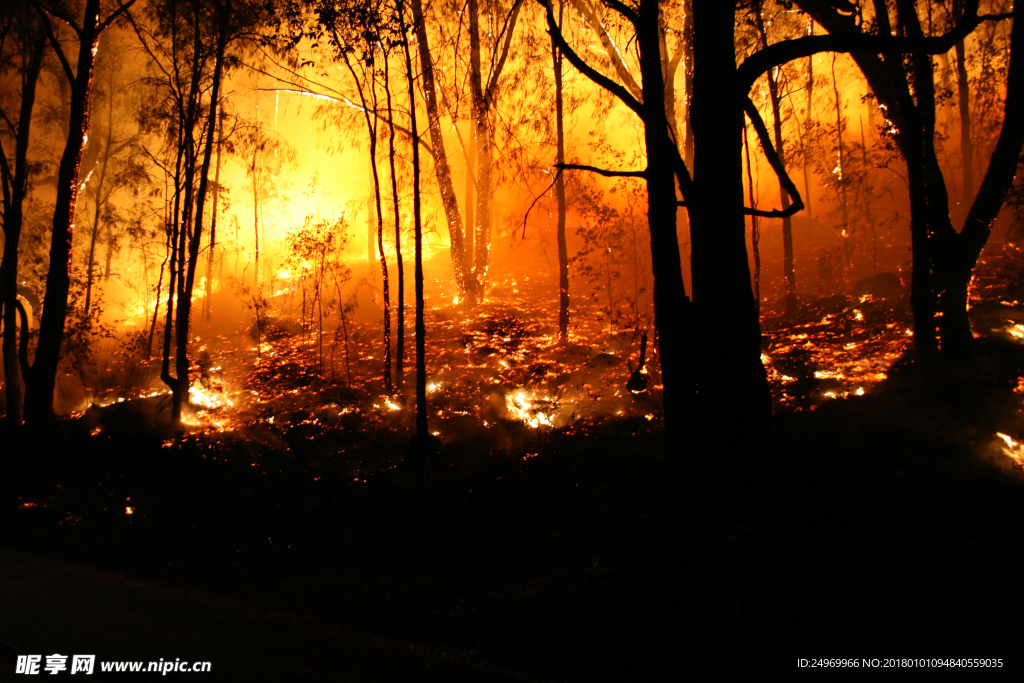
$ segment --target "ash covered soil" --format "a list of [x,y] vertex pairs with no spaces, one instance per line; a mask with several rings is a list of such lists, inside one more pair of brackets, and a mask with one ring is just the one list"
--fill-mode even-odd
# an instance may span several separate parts
[[319,346],[287,331],[246,351],[250,362],[238,362],[239,338],[210,339],[184,433],[160,427],[167,400],[150,385],[95,396],[95,406],[46,430],[3,433],[0,639],[31,654],[93,647],[106,659],[175,658],[213,661],[211,680],[661,680],[690,672],[795,670],[794,657],[1002,657],[1010,667],[1024,635],[1021,531],[1024,520],[1022,349],[1015,341],[1017,301],[994,288],[976,307],[977,347],[971,357],[954,361],[919,360],[907,352],[905,301],[854,298],[817,302],[794,318],[766,316],[764,352],[777,411],[771,441],[753,442],[724,414],[716,437],[703,442],[667,441],[662,431],[656,354],[650,354],[650,390],[636,396],[624,388],[637,362],[638,334],[606,334],[599,316],[576,311],[589,325],[567,347],[555,344],[551,310],[514,286],[474,312],[443,309],[430,314],[431,426],[447,446],[424,471],[398,468],[411,432],[412,402],[383,394],[372,368],[376,339],[370,324],[350,330],[351,380],[335,346],[333,376],[319,368]]

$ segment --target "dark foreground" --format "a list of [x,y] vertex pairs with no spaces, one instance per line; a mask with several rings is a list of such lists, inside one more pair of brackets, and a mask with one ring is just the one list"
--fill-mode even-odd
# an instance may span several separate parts
[[[1024,360],[1015,346],[985,342],[974,357],[957,366],[906,364],[875,392],[776,417],[773,445],[748,442],[724,415],[720,438],[702,452],[664,441],[655,421],[625,419],[540,433],[526,444],[489,452],[486,444],[456,443],[434,468],[415,472],[358,465],[402,450],[384,435],[344,458],[324,451],[300,424],[254,440],[185,439],[109,424],[95,437],[88,421],[65,422],[44,434],[4,435],[0,579],[0,681],[12,677],[15,646],[28,653],[94,653],[105,660],[189,659],[213,662],[206,680],[663,680],[721,671],[793,674],[799,658],[1003,658],[1005,668],[1024,669],[1024,584],[1021,580],[1024,478],[997,446],[996,432],[1024,436],[1017,386]],[[681,473],[703,458],[728,463],[724,479],[672,489],[669,463],[682,462]],[[130,674],[111,674],[101,680],[129,680]]]

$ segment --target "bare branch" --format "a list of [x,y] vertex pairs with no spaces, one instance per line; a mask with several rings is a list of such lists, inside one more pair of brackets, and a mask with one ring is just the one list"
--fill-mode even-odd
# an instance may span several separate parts
[[494,55],[492,52],[492,71],[484,93],[485,98],[489,105],[493,97],[497,86],[497,82],[503,69],[509,52],[510,46],[518,16],[523,0],[516,0],[508,16],[505,21],[502,31],[499,35],[498,40],[504,39],[500,57],[496,65],[494,63]]
[[526,235],[526,227],[528,218],[530,213],[539,200],[548,193],[558,180],[562,173],[563,168],[559,168],[555,174],[554,178],[545,190],[536,196],[527,209],[525,213],[521,224],[522,230],[522,236],[520,240],[520,244],[525,239]]
[[63,11],[63,8],[44,5],[38,0],[29,0],[30,4],[43,16],[45,22],[45,15],[49,15],[57,18],[63,21],[67,24],[81,37],[82,30],[75,22],[72,16]]
[[[73,84],[75,80],[75,76],[70,64],[53,31],[49,16],[45,10],[33,0],[32,5],[39,14],[48,39],[56,54],[61,64],[69,83]],[[81,32],[72,24],[79,36],[81,36]]]
[[776,67],[791,61],[823,52],[850,53],[856,52],[872,54],[893,53],[908,53],[941,54],[946,53],[973,31],[983,19],[977,13],[979,0],[968,0],[962,19],[953,29],[943,35],[934,37],[896,37],[889,35],[865,34],[858,33],[815,35],[775,43],[752,54],[737,68],[738,81],[745,94],[760,75]]
[[619,0],[602,0],[602,4],[617,12],[629,21],[635,26],[639,24],[640,20],[639,16],[636,11],[629,7]]
[[561,163],[554,166],[561,170],[583,170],[593,172],[606,177],[629,177],[646,178],[648,173],[647,170],[639,171],[623,171],[604,169],[597,167],[588,165],[571,163]]
[[586,63],[566,42],[555,20],[550,0],[537,0],[545,7],[549,33],[561,52],[577,69],[591,80],[617,97],[629,108],[640,117],[643,118],[642,104],[623,87],[602,74]]
[[803,201],[793,182],[790,178],[771,140],[767,129],[757,109],[752,100],[746,98],[744,108],[757,134],[763,150],[782,187],[793,203],[786,209],[777,211],[762,211],[755,209],[744,208],[744,214],[765,217],[784,217],[791,216],[804,209]]
[[590,5],[587,0],[570,0],[575,8],[585,17],[591,26],[597,33],[603,47],[618,75],[627,88],[638,100],[642,100],[642,90],[630,72],[614,42]]
[[136,0],[129,0],[128,2],[121,5],[105,20],[100,24],[97,33],[102,33],[107,28],[122,14],[129,10]]

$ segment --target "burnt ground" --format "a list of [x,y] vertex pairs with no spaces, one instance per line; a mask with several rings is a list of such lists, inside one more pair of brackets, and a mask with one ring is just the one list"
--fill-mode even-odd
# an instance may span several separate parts
[[[1024,480],[993,435],[1024,428],[1016,386],[1024,368],[1020,346],[982,339],[974,356],[954,365],[901,361],[875,392],[777,415],[772,444],[745,443],[723,415],[720,438],[699,453],[684,443],[666,444],[655,422],[636,417],[539,431],[520,443],[482,453],[463,443],[425,472],[386,468],[355,474],[337,443],[321,449],[301,421],[263,439],[177,438],[111,420],[99,435],[84,417],[41,433],[4,434],[3,537],[0,638],[31,653],[96,648],[101,659],[163,657],[212,660],[215,680],[656,680],[727,669],[792,674],[798,658],[1003,658],[1006,667],[1022,667]],[[670,465],[704,458],[728,463],[724,480],[699,484],[697,497],[673,496]],[[405,444],[384,434],[353,448],[361,460],[394,458]]]
[[238,360],[256,354],[255,342],[203,334],[197,389],[207,407],[191,414],[186,432],[170,434],[157,384],[127,386],[116,362],[107,368],[109,392],[91,408],[41,431],[0,432],[0,681],[9,678],[15,653],[96,653],[101,660],[207,659],[214,667],[204,680],[668,680],[726,672],[793,675],[805,659],[1003,658],[1003,671],[1024,669],[1024,545],[1024,467],[1024,454],[996,435],[1024,438],[1024,312],[1014,296],[996,288],[971,311],[981,337],[972,356],[954,361],[921,360],[909,355],[905,300],[838,297],[811,303],[794,319],[766,317],[764,355],[777,408],[770,440],[752,440],[729,413],[718,416],[703,444],[662,434],[656,352],[650,362],[651,391],[637,397],[624,389],[637,355],[637,334],[608,334],[598,314],[576,311],[582,330],[576,344],[557,345],[545,297],[520,285],[480,311],[431,310],[431,420],[446,446],[439,460],[418,472],[398,468],[411,432],[411,403],[384,400],[376,373],[376,324],[351,325],[352,381],[344,383],[340,347],[329,358],[328,382],[313,372],[314,346],[287,334],[265,343],[258,364]]

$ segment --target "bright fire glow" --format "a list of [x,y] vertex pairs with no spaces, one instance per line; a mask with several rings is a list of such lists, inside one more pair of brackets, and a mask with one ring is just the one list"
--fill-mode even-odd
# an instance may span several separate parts
[[506,395],[505,400],[507,412],[511,418],[522,422],[532,428],[538,428],[543,425],[549,427],[554,426],[553,421],[557,407],[557,402],[551,399],[540,397],[533,393],[521,389]]
[[997,433],[996,436],[1002,440],[1005,445],[1001,447],[1003,453],[1014,461],[1017,466],[1024,467],[1024,447],[1021,443],[1009,436],[1003,433]]

